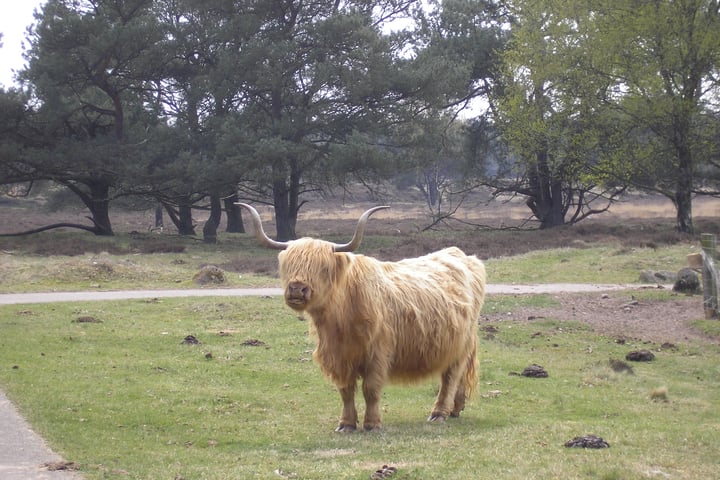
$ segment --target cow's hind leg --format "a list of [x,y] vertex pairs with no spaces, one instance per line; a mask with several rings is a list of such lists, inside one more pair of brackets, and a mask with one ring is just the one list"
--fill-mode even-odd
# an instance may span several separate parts
[[343,387],[338,387],[339,392],[343,403],[343,408],[339,424],[335,431],[338,432],[351,432],[356,430],[357,428],[358,417],[355,402],[356,382],[351,383],[353,384]]
[[[432,422],[437,421],[445,421],[450,415],[459,416],[458,406],[464,408],[464,388],[460,387],[465,365],[462,363],[456,363],[443,372],[441,379],[441,384],[439,392],[430,416],[428,420]],[[462,393],[463,401],[461,406],[457,405],[457,397],[460,393],[459,390],[463,390]]]

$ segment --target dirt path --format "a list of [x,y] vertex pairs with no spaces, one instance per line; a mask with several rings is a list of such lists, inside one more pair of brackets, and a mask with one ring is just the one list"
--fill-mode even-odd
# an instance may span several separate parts
[[0,294],[0,305],[87,301],[100,301],[155,298],[211,296],[275,296],[283,294],[280,288],[241,288],[239,289],[194,289],[172,290],[138,290],[104,291],[54,292],[6,294]]

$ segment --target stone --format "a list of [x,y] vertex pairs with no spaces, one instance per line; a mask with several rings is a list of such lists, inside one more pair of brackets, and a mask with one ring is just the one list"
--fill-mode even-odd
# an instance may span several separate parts
[[674,283],[677,278],[676,272],[668,271],[659,271],[647,270],[640,273],[640,281],[643,283],[670,284]]
[[216,266],[212,265],[206,265],[201,268],[193,277],[193,282],[200,285],[215,284],[223,284],[226,280],[225,275],[223,270]]
[[673,285],[673,291],[690,294],[695,294],[701,292],[700,280],[698,274],[693,270],[689,268],[683,268],[677,273],[677,277]]
[[655,356],[652,352],[646,349],[643,349],[634,351],[628,353],[625,358],[629,361],[644,362],[649,362],[654,360]]
[[611,446],[605,440],[598,436],[592,435],[588,435],[580,437],[576,437],[569,441],[565,443],[565,447],[572,448],[592,448],[596,449],[603,448],[608,448]]

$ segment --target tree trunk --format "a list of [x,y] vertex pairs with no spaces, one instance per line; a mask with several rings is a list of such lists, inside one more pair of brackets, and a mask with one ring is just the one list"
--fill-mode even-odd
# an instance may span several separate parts
[[164,203],[165,208],[171,220],[176,227],[180,235],[194,236],[195,232],[193,223],[191,206],[187,205],[180,205],[176,210],[173,206]]
[[548,160],[548,154],[546,150],[542,150],[536,154],[536,163],[531,169],[529,181],[530,187],[530,192],[529,197],[526,203],[540,223],[540,228],[545,229],[563,225],[565,224],[565,217],[566,207],[564,203],[562,181],[556,178],[551,172]]
[[241,208],[235,204],[238,200],[237,196],[234,195],[223,200],[227,219],[226,233],[245,233],[243,221],[241,213]]
[[418,175],[416,181],[416,185],[425,198],[426,203],[435,220],[439,217],[442,201],[442,197],[440,193],[440,182],[441,184],[439,168],[436,164],[425,168]]
[[178,231],[180,235],[188,235],[192,236],[196,235],[193,222],[192,215],[192,210],[190,205],[180,205],[178,209],[179,214],[179,218]]
[[94,199],[92,207],[90,209],[92,216],[92,220],[95,225],[96,229],[95,231],[98,236],[114,236],[109,216],[109,201],[106,199]]
[[685,192],[678,191],[676,195],[675,200],[677,215],[676,213],[677,231],[685,233],[694,233],[694,229],[692,215],[692,205],[691,196]]
[[290,196],[290,190],[286,185],[284,180],[276,180],[273,184],[273,201],[274,205],[277,234],[277,240],[282,241],[292,240],[296,238],[296,234],[295,229],[297,217],[297,211],[292,211]]
[[79,197],[89,210],[91,214],[90,220],[94,223],[93,234],[100,236],[114,236],[109,215],[109,199],[110,183],[105,180],[97,178],[93,178],[83,181],[88,188],[88,192],[84,191],[74,183],[62,183],[66,186]]
[[282,241],[293,240],[297,238],[296,231],[297,216],[299,209],[299,198],[301,174],[297,160],[290,160],[290,167],[289,186],[285,177],[278,177],[273,183],[273,199],[275,210],[275,214],[277,233],[277,240]]
[[549,211],[540,227],[543,228],[550,228],[565,225],[565,214],[566,210],[565,199],[563,193],[563,186],[561,180],[554,180],[550,179],[550,199]]
[[222,211],[222,205],[219,196],[215,195],[210,195],[210,215],[203,228],[203,243],[213,244],[217,243],[217,229],[220,223]]
[[154,227],[157,229],[161,229],[164,227],[163,212],[163,208],[162,204],[158,204],[155,209],[155,223]]
[[675,195],[673,200],[676,208],[676,215],[677,231],[685,233],[694,233],[694,229],[692,215],[692,193],[694,178],[692,153],[688,145],[688,139],[689,121],[676,128],[676,137],[674,141],[677,150],[678,170]]
[[692,176],[686,172],[687,168],[684,168],[681,161],[674,200],[673,199],[676,209],[676,227],[679,232],[694,234],[694,229],[692,215]]

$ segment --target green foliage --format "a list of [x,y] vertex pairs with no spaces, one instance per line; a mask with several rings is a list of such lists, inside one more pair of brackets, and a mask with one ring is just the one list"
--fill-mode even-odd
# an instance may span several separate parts
[[606,210],[610,202],[623,191],[623,184],[607,168],[607,159],[613,150],[611,140],[616,133],[616,124],[607,114],[600,101],[608,89],[607,81],[588,73],[585,58],[587,27],[583,11],[574,3],[547,1],[530,4],[510,2],[509,7],[515,20],[507,48],[502,52],[501,85],[494,100],[498,106],[496,118],[497,125],[510,148],[510,156],[500,160],[500,168],[490,182],[496,189],[519,193],[528,197],[528,206],[544,228],[575,222]]
[[[28,68],[19,75],[30,88],[24,117],[13,133],[19,138],[24,149],[11,160],[31,181],[51,180],[65,186],[82,200],[92,215],[93,226],[85,228],[99,235],[113,235],[108,210],[109,202],[115,195],[128,193],[121,187],[129,182],[130,170],[124,168],[136,158],[146,130],[153,121],[144,109],[143,94],[149,89],[144,82],[156,77],[158,66],[163,63],[160,42],[162,36],[149,10],[150,2],[143,0],[128,2],[71,2],[63,0],[49,0],[36,15],[37,24],[29,34]],[[14,178],[10,177],[2,180],[10,182]]]
[[[28,123],[32,126],[33,149],[17,157],[30,179],[52,178],[78,195],[91,212],[97,233],[112,235],[107,205],[117,196],[140,195],[160,201],[173,212],[191,208],[208,198],[232,196],[240,185],[242,197],[275,204],[279,236],[292,237],[303,194],[355,179],[372,186],[393,173],[395,151],[405,148],[398,127],[433,108],[460,104],[482,93],[494,59],[498,31],[487,27],[493,11],[493,2],[452,2],[425,15],[418,2],[389,0],[338,2],[245,2],[181,0],[175,2],[50,0],[44,5],[29,36],[28,69],[21,74],[33,95]],[[192,220],[186,218],[175,222],[183,233]]]
[[[661,192],[676,203],[678,230],[692,232],[691,194],[707,189],[708,177],[716,177],[715,148],[706,149],[708,136],[715,130],[717,106],[713,99],[719,86],[714,75],[720,56],[720,13],[716,2],[701,0],[646,2],[569,2],[549,0],[541,2],[509,2],[508,7],[514,18],[510,45],[503,53],[503,88],[498,101],[501,129],[519,160],[521,174],[531,186],[535,175],[547,183],[555,177],[563,182],[565,201],[573,197],[572,189],[597,191],[602,187],[631,184],[647,190]],[[512,188],[533,198],[553,191]],[[705,173],[701,178],[696,173],[699,168]]]
[[[635,375],[613,372],[607,359],[621,359],[629,349],[654,346],[616,343],[573,322],[542,321],[527,323],[496,322],[492,339],[480,331],[480,390],[461,417],[438,425],[424,421],[435,395],[434,383],[388,387],[383,393],[384,427],[379,433],[333,434],[341,404],[338,395],[310,358],[314,343],[307,335],[307,323],[300,320],[276,298],[217,299],[207,298],[0,307],[0,385],[39,431],[63,457],[79,465],[84,478],[268,478],[277,477],[315,479],[334,478],[365,479],[384,464],[397,466],[397,479],[640,478],[661,475],[680,479],[715,478],[720,472],[715,458],[720,365],[717,346],[685,344],[658,353],[655,362],[634,365]],[[563,443],[586,433],[602,436],[612,447],[602,450],[567,449]],[[543,304],[548,300],[489,298],[487,312]],[[542,364],[550,377],[537,379],[513,375],[532,363]],[[666,387],[666,401],[652,401],[651,390]],[[182,344],[186,335],[194,335],[202,344]]]
[[507,33],[501,28],[502,14],[498,2],[483,0],[454,0],[434,3],[417,9],[416,13],[418,28],[415,34],[418,38],[416,54],[418,60],[414,65],[413,73],[423,78],[424,97],[428,103],[438,108],[457,107],[466,107],[475,99],[489,94],[489,87],[496,74],[497,60]]
[[26,181],[32,178],[27,169],[22,166],[17,160],[21,153],[24,145],[23,137],[28,133],[22,126],[25,119],[27,98],[24,94],[16,90],[8,90],[0,89],[0,177],[9,183]]
[[[598,33],[610,30],[608,35],[597,34],[593,38],[593,48],[588,51],[590,57],[602,56],[605,60],[608,54],[599,52],[614,52],[611,62],[599,64],[598,70],[624,86],[626,92],[616,96],[614,107],[627,116],[626,125],[634,140],[652,151],[650,162],[643,162],[643,157],[627,155],[626,162],[637,163],[637,183],[646,188],[662,192],[676,202],[678,213],[678,228],[682,231],[692,231],[690,195],[706,186],[708,178],[716,175],[715,165],[708,169],[708,161],[713,162],[714,149],[707,149],[707,135],[714,129],[707,126],[716,123],[717,108],[710,99],[719,86],[714,76],[720,57],[720,12],[716,3],[703,0],[687,0],[676,2],[659,2],[653,5],[642,2],[607,5],[600,9],[596,19]],[[697,169],[703,169],[704,175],[697,176]]]
[[375,16],[380,11],[385,22],[400,14],[401,8],[392,2],[371,2],[359,1],[336,5],[319,3],[297,4],[290,16],[267,5],[259,11],[261,26],[253,35],[249,48],[262,54],[263,61],[254,65],[250,77],[245,76],[241,89],[245,105],[232,116],[219,141],[227,153],[236,150],[232,157],[237,167],[250,169],[252,181],[242,184],[241,189],[250,197],[270,198],[274,204],[279,238],[295,238],[294,226],[303,191],[323,189],[352,175],[374,180],[392,164],[386,158],[391,154],[378,143],[392,143],[387,140],[391,126],[399,120],[403,105],[397,101],[410,94],[400,80],[400,45],[394,44],[381,31],[381,24]]

